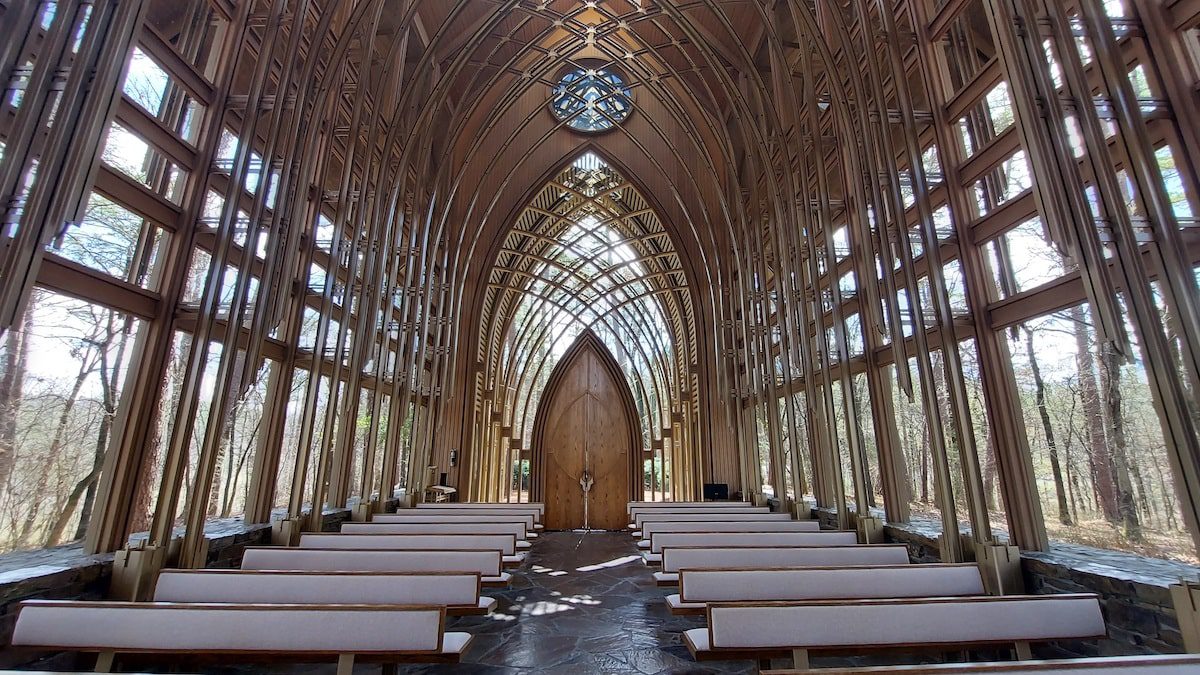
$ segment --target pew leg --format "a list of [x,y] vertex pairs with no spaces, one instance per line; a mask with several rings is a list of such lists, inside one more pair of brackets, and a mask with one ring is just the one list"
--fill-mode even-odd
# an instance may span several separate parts
[[797,649],[792,651],[793,664],[793,668],[797,670],[806,670],[810,669],[809,653],[807,649]]
[[93,672],[102,673],[112,673],[115,660],[115,652],[107,651],[99,653],[95,667]]
[[1015,651],[1017,660],[1022,661],[1030,660],[1033,658],[1030,643],[1026,641],[1017,641],[1015,644]]
[[355,654],[341,654],[338,659],[336,675],[352,675],[355,661]]

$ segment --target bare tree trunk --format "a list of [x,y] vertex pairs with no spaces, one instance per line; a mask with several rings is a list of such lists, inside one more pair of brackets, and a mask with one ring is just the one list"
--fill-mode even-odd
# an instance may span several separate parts
[[1111,431],[1110,460],[1116,483],[1120,519],[1126,535],[1131,541],[1140,542],[1143,538],[1133,487],[1128,457],[1128,449],[1123,412],[1123,400],[1121,391],[1120,356],[1110,347],[1102,347],[1100,378],[1108,427]]
[[7,489],[15,464],[17,420],[20,412],[29,346],[29,334],[33,328],[32,309],[27,309],[22,316],[20,326],[8,331],[0,340],[0,487]]
[[[99,477],[104,461],[112,428],[112,423],[116,416],[119,402],[118,386],[124,366],[124,360],[129,344],[130,320],[123,320],[120,326],[114,326],[115,318],[110,314],[110,336],[102,353],[101,368],[102,391],[106,415],[96,448],[94,477],[87,487],[74,539],[82,539],[91,520]],[[114,339],[118,340],[116,353],[111,368],[107,366],[108,346]]]
[[1076,342],[1076,359],[1080,380],[1080,388],[1089,445],[1088,459],[1096,498],[1105,519],[1113,524],[1120,520],[1116,483],[1110,461],[1111,456],[1099,389],[1096,378],[1096,366],[1092,349],[1090,333],[1083,308],[1078,306],[1070,310]]
[[921,492],[921,499],[922,503],[927,505],[930,503],[929,484],[929,468],[930,453],[928,424],[924,424],[922,428],[920,451],[921,453],[920,472]]
[[[58,417],[52,439],[47,451],[47,457],[57,459],[62,453],[68,426],[81,391],[89,376],[95,371],[97,362],[91,359],[96,355],[90,351],[96,347],[90,345],[89,350],[81,355],[80,366],[75,379]],[[41,513],[41,507],[44,501],[41,497],[45,491],[53,472],[48,465],[38,474],[37,487],[33,492],[34,498],[27,511],[18,540],[22,544],[28,541]]]
[[1046,440],[1056,493],[1059,521],[1065,525],[1073,524],[1068,503],[1055,433],[1049,413],[1046,398],[1046,386],[1036,354],[1033,331],[1025,326],[1025,345],[1035,385],[1036,404]]
[[993,439],[993,434],[988,434],[986,442],[987,451],[983,461],[983,477],[987,507],[990,511],[994,512],[998,510],[995,487],[996,479],[996,470],[995,451]]

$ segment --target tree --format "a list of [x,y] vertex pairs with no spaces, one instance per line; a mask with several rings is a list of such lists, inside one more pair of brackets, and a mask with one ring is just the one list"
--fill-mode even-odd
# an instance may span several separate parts
[[1060,523],[1071,526],[1072,518],[1069,509],[1055,433],[1047,405],[1046,384],[1036,354],[1033,330],[1026,325],[1022,327],[1025,334],[1025,346],[1035,384],[1036,403],[1046,442],[1055,488]]

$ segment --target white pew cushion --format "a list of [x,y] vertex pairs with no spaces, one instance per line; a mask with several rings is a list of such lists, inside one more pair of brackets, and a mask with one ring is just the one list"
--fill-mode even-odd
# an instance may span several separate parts
[[706,605],[702,602],[683,602],[679,594],[670,594],[666,596],[666,603],[672,611],[687,610],[703,610]]
[[459,522],[439,523],[399,522],[379,522],[373,521],[366,523],[344,523],[341,528],[342,534],[401,534],[424,535],[471,535],[510,534],[522,542],[527,536],[527,527],[522,521],[482,523]]
[[243,555],[242,570],[306,570],[329,571],[404,572],[478,572],[487,580],[501,575],[502,557],[498,550],[484,551],[406,550],[376,550],[300,549],[272,547],[248,547]]
[[480,573],[419,573],[249,571],[241,570],[165,570],[158,576],[153,599],[158,602],[252,604],[354,604],[407,605],[442,605],[461,608],[479,606]]
[[716,520],[741,522],[750,521],[779,521],[786,522],[792,520],[791,515],[784,513],[774,513],[764,510],[737,509],[717,512],[692,511],[684,512],[641,512],[634,515],[632,528],[640,529],[648,522],[660,522],[664,521],[681,522],[699,522]]
[[467,651],[473,638],[471,634],[464,632],[448,632],[443,634],[443,645],[441,653],[448,655],[461,655]]
[[[1200,672],[1200,655],[1170,654],[1068,659],[1062,660],[1037,660],[1018,662],[962,663],[844,668],[836,668],[825,671],[832,675],[971,675],[1032,673],[1039,675],[1193,675]],[[763,675],[796,675],[810,671],[787,670],[783,671],[763,671]]]
[[17,646],[93,651],[143,651],[336,653],[442,652],[443,608],[327,605],[248,605],[29,601],[22,604],[11,643]]
[[901,600],[832,601],[826,602],[709,605],[709,631],[712,647],[718,649],[737,649],[871,647],[880,645],[993,643],[1099,637],[1107,634],[1097,597],[1089,595],[1053,595],[1049,596],[1009,596],[962,599],[932,598]]
[[885,545],[817,547],[727,547],[718,545],[705,547],[685,547],[665,549],[663,556],[663,572],[674,573],[683,568],[720,568],[818,567],[857,565],[882,565],[905,564],[909,563],[909,553],[904,545]]
[[889,566],[858,566],[831,568],[764,569],[720,570],[684,569],[679,574],[680,596],[689,603],[815,600],[985,595],[985,591],[978,567],[972,564],[938,565],[906,565]]
[[516,538],[511,535],[444,535],[334,534],[302,534],[299,544],[300,548],[351,549],[407,550],[416,549],[429,550],[497,550],[506,555],[513,555],[516,551]]
[[523,522],[528,529],[536,529],[536,514],[499,511],[495,512],[480,510],[469,512],[446,512],[426,509],[422,510],[406,509],[396,513],[376,514],[372,516],[371,523],[494,523]]
[[716,518],[708,521],[656,521],[658,520],[644,522],[641,530],[643,539],[650,539],[655,534],[668,532],[820,532],[819,522],[813,521],[779,520],[757,520],[739,521]]
[[650,552],[660,554],[665,547],[712,546],[732,547],[751,546],[759,547],[858,546],[857,532],[848,531],[824,531],[820,532],[791,532],[771,533],[751,532],[657,533],[650,538]]

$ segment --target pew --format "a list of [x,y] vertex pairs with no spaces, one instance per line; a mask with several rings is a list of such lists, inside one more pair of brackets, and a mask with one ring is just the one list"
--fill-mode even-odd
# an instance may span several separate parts
[[481,575],[477,572],[448,572],[392,573],[344,571],[330,572],[231,570],[163,570],[157,579],[153,600],[160,602],[251,604],[334,604],[428,605],[445,606],[449,616],[490,614],[497,604],[495,599],[481,596]]
[[505,587],[511,580],[511,575],[502,570],[502,556],[499,550],[375,550],[309,549],[270,547],[247,547],[243,555],[242,570],[325,571],[353,571],[395,573],[414,572],[456,572],[481,574],[481,584],[486,587]]
[[[991,675],[1031,673],[1038,675],[1191,675],[1200,672],[1200,655],[1190,654],[1170,654],[1166,655],[1148,655],[1012,662],[884,666],[821,669],[822,675]],[[762,675],[798,675],[812,671],[786,670],[764,670]]]
[[375,514],[369,522],[378,523],[404,523],[409,522],[432,523],[483,523],[506,522],[523,522],[526,526],[527,536],[534,536],[534,531],[542,527],[531,513],[495,513],[483,510],[479,510],[468,513],[448,513],[436,512],[426,509],[420,510],[408,509],[396,513],[384,514]]
[[641,534],[642,538],[638,543],[639,548],[650,548],[650,539],[656,533],[673,532],[677,533],[686,532],[815,532],[820,531],[819,523],[815,521],[777,520],[759,521],[742,521],[711,520],[707,521],[653,521],[645,523],[640,533],[634,532],[635,536]]
[[903,565],[909,563],[909,555],[906,546],[882,544],[867,546],[809,547],[778,548],[773,546],[761,547],[681,547],[664,549],[661,570],[653,573],[658,586],[676,586],[681,569],[693,569],[831,567],[862,565]]
[[663,501],[659,502],[641,501],[631,501],[627,503],[627,512],[631,514],[635,508],[643,508],[647,509],[660,508],[718,508],[754,506],[750,502],[744,501]]
[[794,601],[849,599],[973,596],[986,594],[979,568],[973,564],[940,564],[918,565],[902,564],[898,565],[757,569],[682,569],[679,574],[679,593],[668,595],[666,601],[672,613],[677,615],[704,614],[706,604],[717,602]]
[[669,547],[707,546],[719,546],[731,548],[750,546],[796,547],[811,546],[859,546],[857,533],[850,531],[821,531],[819,532],[793,532],[773,533],[751,532],[664,532],[655,534],[650,540],[650,548],[641,555],[648,564],[661,564],[663,549]]
[[736,506],[738,507],[714,508],[658,508],[646,509],[636,508],[629,514],[630,526],[636,528],[642,526],[642,521],[652,517],[661,520],[660,516],[675,515],[701,515],[705,514],[724,517],[735,513],[754,513],[762,515],[772,515],[790,520],[792,516],[786,513],[773,513],[768,507]]
[[321,549],[426,550],[497,550],[501,552],[504,564],[510,566],[520,565],[526,558],[525,552],[517,550],[522,543],[528,546],[527,542],[517,542],[515,536],[490,534],[478,535],[361,534],[321,533],[320,534],[306,533],[301,535],[299,549]]
[[525,512],[533,514],[539,524],[544,518],[544,503],[498,503],[462,502],[442,502],[440,503],[421,503],[416,505],[417,510],[457,512],[470,513],[476,511],[499,511],[504,513],[515,512]]
[[379,522],[357,523],[343,523],[340,532],[344,534],[401,534],[446,535],[502,534],[514,536],[519,544],[527,541],[527,532],[524,522],[510,522],[478,523],[423,523],[407,522],[385,523]]
[[948,651],[1006,645],[1015,647],[1018,660],[1031,659],[1030,644],[1037,642],[1104,638],[1107,634],[1097,595],[1087,594],[950,598],[940,597],[926,598],[739,603],[713,603],[706,605],[707,627],[684,631],[684,641],[696,660],[793,658],[795,669],[808,669],[810,655],[860,654],[867,651],[930,650]]
[[151,655],[172,664],[183,654],[219,659],[223,662],[337,662],[337,675],[351,675],[356,661],[390,664],[409,663],[457,663],[472,643],[470,634],[444,631],[446,613],[444,607],[375,605],[300,605],[136,603],[38,600],[21,602],[11,642],[12,646],[40,650],[100,653],[96,672],[111,672],[117,654]]
[[781,513],[773,513],[761,510],[749,511],[738,509],[729,509],[718,512],[691,510],[683,513],[668,511],[658,511],[651,513],[642,512],[635,515],[630,527],[635,530],[639,530],[643,528],[646,522],[699,522],[707,520],[739,521],[788,521],[793,520],[789,514]]

